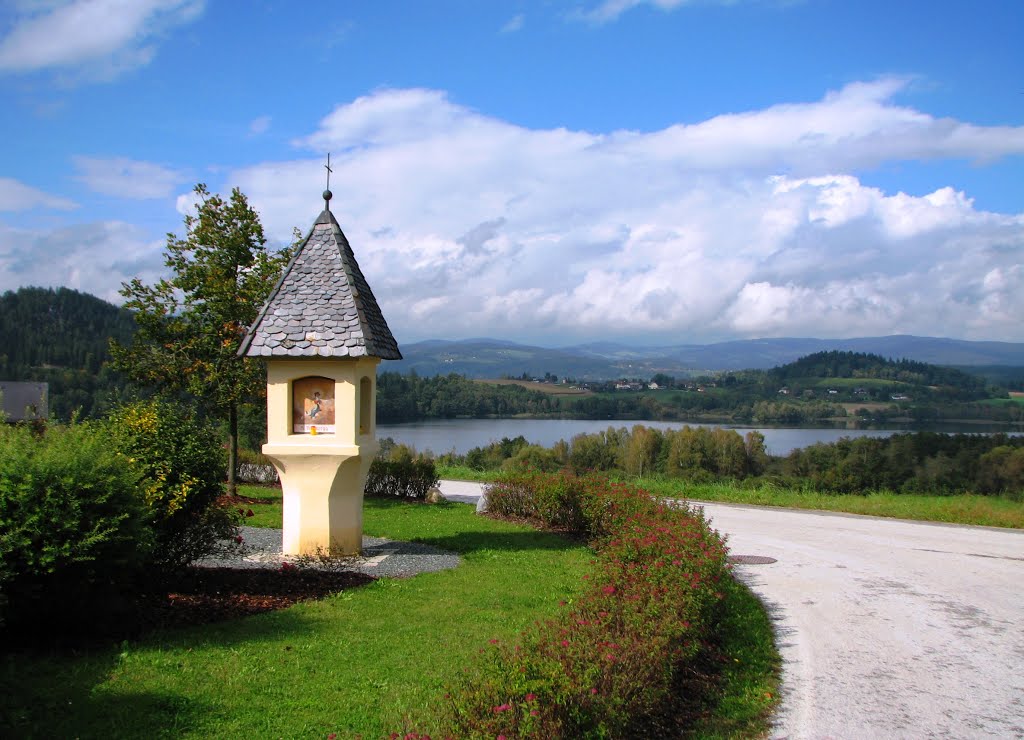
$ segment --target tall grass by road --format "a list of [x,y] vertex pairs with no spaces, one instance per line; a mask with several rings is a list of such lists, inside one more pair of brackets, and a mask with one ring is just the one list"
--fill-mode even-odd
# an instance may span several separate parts
[[[906,494],[881,491],[868,494],[829,494],[816,491],[781,487],[769,484],[756,487],[744,487],[729,482],[695,483],[677,478],[620,476],[619,480],[635,483],[658,495],[680,499],[839,512],[911,520],[1024,529],[1024,503],[999,497],[964,494],[954,495],[934,495]],[[501,473],[494,471],[482,472],[462,466],[441,466],[437,468],[440,476],[447,479],[483,481],[492,480]]]
[[1022,529],[1024,525],[1024,503],[998,497],[966,494],[935,496],[886,492],[873,492],[866,495],[852,494],[834,494],[777,487],[768,485],[749,489],[725,483],[685,484],[667,479],[644,479],[642,485],[653,493],[673,498],[848,513],[900,519]]

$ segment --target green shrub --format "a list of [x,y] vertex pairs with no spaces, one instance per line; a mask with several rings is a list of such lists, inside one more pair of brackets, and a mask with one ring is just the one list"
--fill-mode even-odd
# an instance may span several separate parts
[[144,401],[123,406],[110,416],[109,425],[117,447],[139,470],[142,477],[139,495],[149,511],[156,538],[154,566],[169,569],[180,568],[197,559],[218,552],[225,541],[236,534],[234,515],[216,502],[222,494],[226,456],[214,429],[198,419],[191,410],[164,401]]
[[375,497],[396,497],[424,500],[430,488],[436,485],[439,480],[433,460],[425,459],[402,461],[387,461],[376,458],[371,465],[364,489],[365,495]]
[[89,619],[117,604],[117,594],[131,590],[131,582],[152,552],[154,542],[143,503],[136,494],[141,473],[111,445],[106,426],[96,423],[82,423],[64,427],[55,425],[39,436],[27,428],[0,425],[0,588],[4,593],[10,623],[45,628]]
[[537,470],[545,472],[553,472],[558,470],[562,467],[562,463],[553,450],[537,445],[528,445],[521,448],[511,457],[502,462],[502,469],[521,471]]
[[598,556],[589,589],[558,617],[536,625],[510,646],[493,639],[479,662],[450,688],[441,719],[446,734],[457,737],[650,737],[669,725],[684,697],[677,696],[681,679],[694,671],[719,616],[718,606],[728,571],[724,541],[710,527],[700,511],[656,501],[646,491],[595,476],[535,474],[506,477],[488,489],[488,511],[505,511],[507,507],[541,522],[571,520],[590,538]]

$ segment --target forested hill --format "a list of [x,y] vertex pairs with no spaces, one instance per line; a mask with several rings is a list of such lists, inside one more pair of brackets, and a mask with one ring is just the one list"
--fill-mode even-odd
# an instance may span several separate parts
[[6,378],[12,369],[47,367],[81,369],[97,374],[108,355],[108,344],[111,337],[127,342],[136,329],[131,313],[91,295],[66,288],[50,289],[30,287],[4,293],[0,298],[0,362]]
[[121,385],[117,376],[103,366],[109,357],[108,346],[111,337],[128,342],[136,329],[131,313],[88,294],[65,288],[49,289],[29,287],[0,294],[0,379],[16,381],[38,381],[50,383],[50,414],[65,420],[76,408],[86,418],[98,412],[106,405],[105,397],[118,390]]
[[891,360],[875,354],[837,351],[829,351],[812,354],[766,372],[774,383],[785,384],[799,382],[809,378],[826,379],[857,379],[890,381],[895,383],[933,388],[951,388],[963,393],[985,395],[986,383],[983,378],[954,369],[905,359]]

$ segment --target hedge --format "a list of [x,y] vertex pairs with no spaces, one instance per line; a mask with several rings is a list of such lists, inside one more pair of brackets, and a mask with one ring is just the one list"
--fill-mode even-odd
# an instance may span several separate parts
[[585,594],[555,617],[539,624],[511,646],[493,640],[483,659],[450,687],[441,717],[444,733],[456,737],[643,737],[672,711],[680,676],[690,669],[714,629],[722,581],[729,576],[724,542],[697,510],[655,501],[646,491],[592,475],[530,473],[505,477],[488,488],[488,512],[527,517],[542,525],[587,535],[596,552],[596,566]]
[[438,484],[439,479],[433,461],[428,459],[401,461],[387,461],[376,458],[371,465],[364,489],[365,496],[410,498],[418,500],[424,500],[430,488]]

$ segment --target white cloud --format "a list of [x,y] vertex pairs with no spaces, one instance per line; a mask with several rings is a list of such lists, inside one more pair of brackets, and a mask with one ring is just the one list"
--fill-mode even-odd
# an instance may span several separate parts
[[522,13],[514,16],[510,19],[502,26],[501,31],[503,33],[513,33],[522,29],[525,24],[525,17]]
[[[400,342],[433,337],[495,336],[556,342],[606,338],[653,342],[686,342],[745,336],[849,336],[903,333],[1024,341],[1024,216],[984,212],[953,183],[922,196],[867,187],[854,173],[869,166],[918,158],[987,158],[1020,155],[1024,127],[985,127],[931,116],[891,101],[903,84],[896,79],[850,85],[811,103],[792,103],[648,133],[622,131],[605,134],[524,128],[462,107],[437,90],[381,90],[335,108],[298,145],[316,152],[307,158],[261,163],[229,173],[220,190],[239,185],[257,208],[271,238],[287,244],[295,225],[306,232],[322,207],[324,153],[332,151],[331,204]],[[126,238],[130,253],[160,254],[139,235],[111,232],[109,239]],[[74,232],[34,236],[41,249],[74,242]],[[126,267],[104,277],[101,264],[96,277],[107,293],[118,286]],[[179,211],[187,211],[193,201],[187,194],[178,198]],[[138,257],[144,269],[158,269],[158,262]],[[98,249],[99,258],[113,260],[114,250]],[[96,262],[91,249],[74,258]]]
[[63,210],[71,210],[79,207],[76,203],[67,199],[51,195],[11,178],[0,177],[0,211],[22,211],[40,208]]
[[28,285],[47,287],[63,286],[90,293],[119,305],[123,299],[117,294],[121,284],[137,276],[145,282],[154,282],[163,271],[163,242],[151,240],[137,227],[123,222],[112,221],[73,225],[52,231],[17,229],[0,223],[0,292]]
[[[644,5],[649,5],[663,11],[670,11],[687,4],[692,4],[693,0],[603,0],[596,6],[589,10],[581,10],[574,14],[579,19],[596,24],[603,24],[617,20],[622,14],[634,8]],[[731,4],[737,0],[716,0],[721,4]]]
[[256,118],[250,122],[249,129],[250,135],[257,136],[263,134],[269,129],[271,122],[271,116],[267,115],[263,115]]
[[102,194],[131,199],[152,199],[170,197],[177,186],[187,179],[187,175],[183,172],[148,162],[133,160],[124,157],[100,158],[81,156],[75,156],[71,159],[79,173],[76,178],[94,191]]
[[[1024,292],[1012,285],[1024,260],[1024,216],[979,212],[967,194],[946,186],[922,197],[865,186],[851,171],[906,159],[951,158],[987,159],[1024,153],[1024,127],[984,127],[929,115],[891,102],[906,82],[887,79],[848,85],[816,102],[785,104],[649,133],[622,131],[601,135],[575,131],[525,129],[459,106],[434,89],[382,90],[338,107],[297,145],[332,154],[332,208],[349,237],[392,326],[402,341],[433,336],[607,337],[679,340],[768,335],[843,336],[901,332],[1024,340],[1024,328],[1015,317],[1024,306]],[[229,184],[241,186],[261,212],[271,234],[284,242],[295,224],[306,230],[321,207],[322,159],[259,164],[233,173]]]
[[814,103],[780,104],[760,111],[722,115],[695,125],[676,125],[654,134],[641,136],[621,134],[623,150],[636,152],[638,156],[665,155],[693,168],[714,170],[733,167],[747,171],[805,173],[839,172],[873,166],[886,161],[968,158],[982,163],[1007,155],[1024,153],[1024,127],[1004,126],[981,127],[951,119],[938,119],[910,108],[894,105],[891,98],[908,84],[905,79],[885,78],[871,82],[852,83]]
[[202,201],[199,195],[193,191],[189,191],[188,193],[180,194],[176,197],[175,206],[176,211],[182,216],[195,215],[196,208]]
[[126,70],[148,64],[153,58],[160,36],[170,28],[195,20],[203,12],[205,0],[72,0],[37,4],[32,10],[22,7],[11,30],[0,42],[0,71],[17,72],[56,68],[70,70],[77,76],[99,79],[111,79]]

